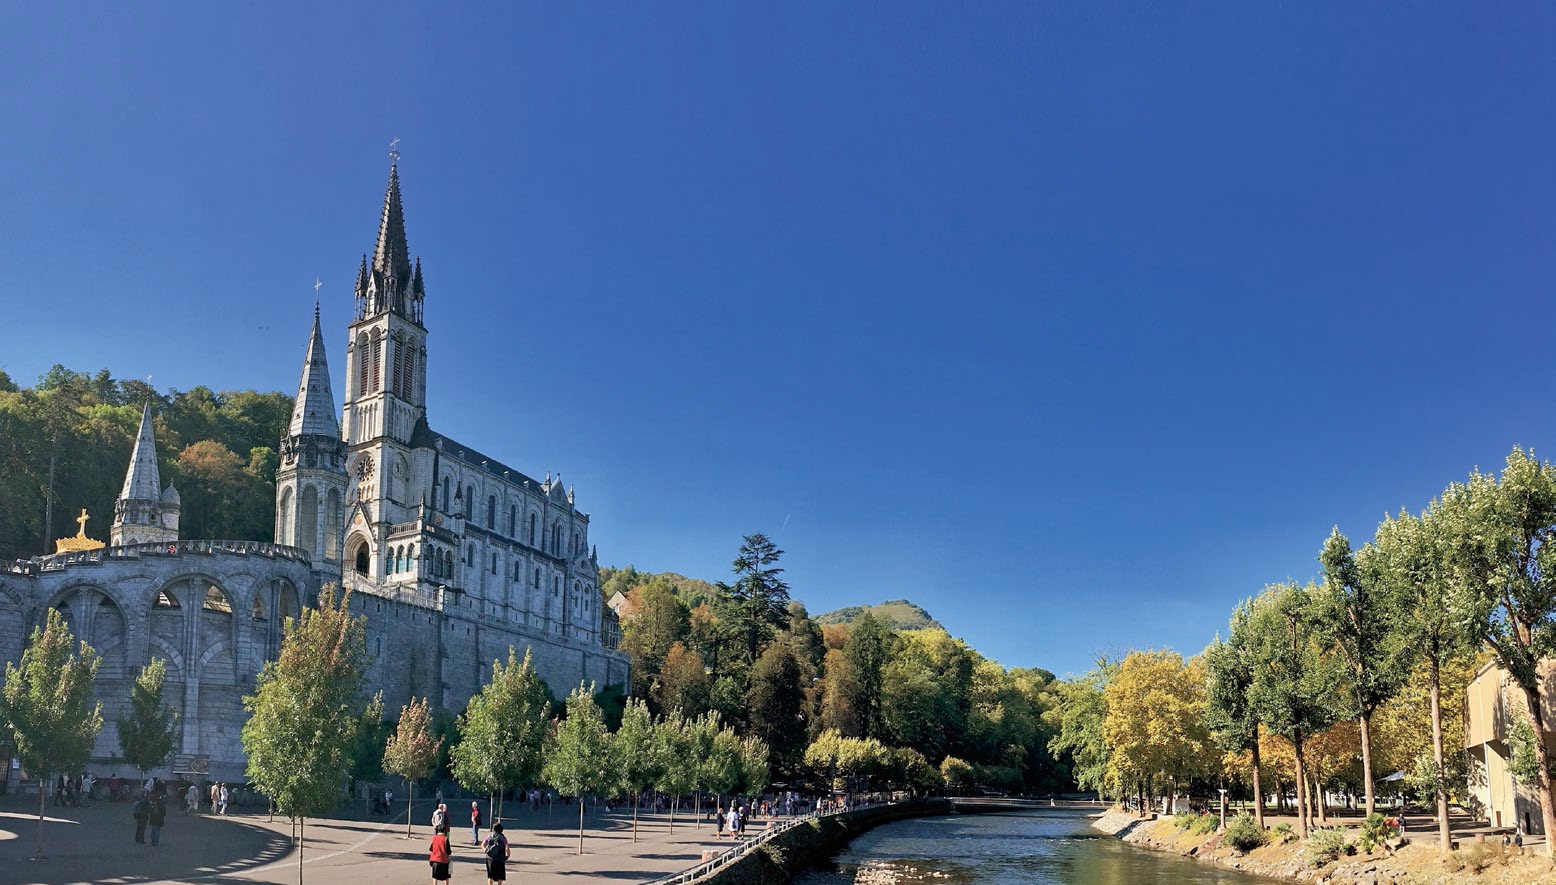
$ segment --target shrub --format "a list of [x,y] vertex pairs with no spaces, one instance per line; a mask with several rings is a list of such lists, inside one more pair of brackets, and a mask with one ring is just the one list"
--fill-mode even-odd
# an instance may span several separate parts
[[1195,834],[1202,835],[1208,835],[1216,831],[1219,825],[1219,819],[1216,815],[1208,814],[1201,814],[1189,826],[1189,831]]
[[1367,817],[1361,825],[1360,843],[1363,849],[1369,853],[1384,845],[1386,840],[1400,836],[1401,831],[1397,819],[1391,817],[1387,817],[1380,812],[1374,812]]
[[1306,849],[1308,864],[1312,867],[1321,867],[1337,860],[1343,855],[1351,854],[1354,850],[1347,839],[1343,826],[1333,828],[1316,828],[1310,831],[1306,844]]
[[1253,816],[1247,812],[1241,812],[1228,822],[1223,841],[1241,853],[1246,853],[1265,844],[1268,838],[1266,832],[1258,826]]
[[1188,830],[1193,824],[1198,816],[1190,812],[1179,812],[1173,816],[1174,826],[1181,830]]

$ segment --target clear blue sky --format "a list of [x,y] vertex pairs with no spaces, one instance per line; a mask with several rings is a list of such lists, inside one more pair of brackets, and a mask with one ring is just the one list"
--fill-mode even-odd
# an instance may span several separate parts
[[1223,626],[1233,602],[1276,580],[1309,578],[1331,524],[1365,541],[1386,509],[1415,508],[1476,465],[1496,468],[1515,443],[1552,455],[1556,259],[1556,8],[1546,4],[1157,3],[879,4],[71,4],[5,2],[0,37],[0,286],[6,318],[0,368],[27,382],[56,362],[172,386],[295,390],[318,275],[338,392],[355,264],[374,241],[391,137],[399,137],[409,244],[426,271],[433,426],[534,474],[560,469],[591,516],[602,562],[722,578],[743,534],[763,529],[780,540],[795,594],[815,611],[906,596],[1001,663],[1080,671],[1097,652],[1166,646],[1195,653]]

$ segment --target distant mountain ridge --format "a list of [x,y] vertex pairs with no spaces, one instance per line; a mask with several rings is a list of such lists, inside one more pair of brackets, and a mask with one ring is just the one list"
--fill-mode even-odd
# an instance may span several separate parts
[[849,624],[867,612],[888,627],[899,630],[914,630],[930,628],[945,628],[923,608],[907,600],[893,600],[874,605],[848,606],[813,617],[814,621],[822,625]]

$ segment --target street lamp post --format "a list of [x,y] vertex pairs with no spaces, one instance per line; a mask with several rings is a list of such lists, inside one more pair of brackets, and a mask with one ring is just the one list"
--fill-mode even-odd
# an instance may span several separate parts
[[1220,800],[1220,827],[1223,831],[1226,827],[1227,799],[1227,788],[1219,788]]

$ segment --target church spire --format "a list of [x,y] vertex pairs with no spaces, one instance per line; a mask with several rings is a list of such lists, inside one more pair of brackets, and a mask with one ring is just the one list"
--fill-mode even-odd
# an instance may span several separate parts
[[357,319],[361,319],[389,312],[420,324],[423,294],[418,265],[413,265],[408,250],[397,165],[398,151],[393,151],[390,156],[395,160],[391,167],[382,210],[377,240],[371,262],[364,259],[356,287]]
[[341,432],[336,417],[317,305],[298,391],[288,431],[289,436],[317,435],[338,438]]
[[149,399],[145,405],[130,464],[120,496],[121,500],[157,501],[161,499],[162,491],[158,467]]
[[410,282],[412,272],[406,237],[396,163],[391,168],[381,219],[379,233],[372,266],[375,273],[388,276],[402,284]]

